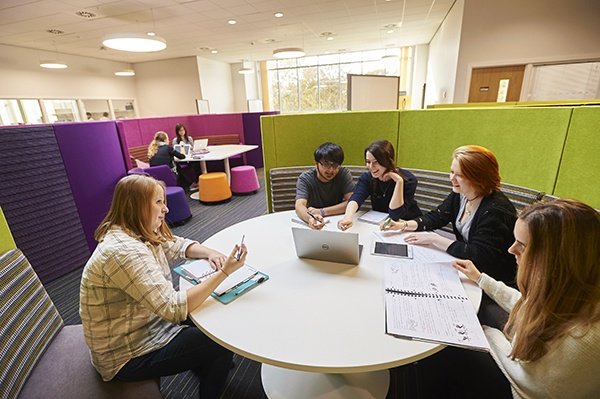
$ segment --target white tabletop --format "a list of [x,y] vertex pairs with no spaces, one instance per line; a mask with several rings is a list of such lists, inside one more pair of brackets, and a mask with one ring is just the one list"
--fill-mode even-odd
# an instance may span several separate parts
[[257,145],[232,144],[230,145],[224,145],[208,146],[207,149],[210,152],[203,154],[201,158],[193,158],[187,157],[183,159],[175,159],[176,161],[181,162],[208,161],[212,161],[223,160],[233,156],[241,154],[258,148]]
[[[235,243],[239,242],[243,233],[249,251],[247,262],[270,276],[269,280],[227,305],[210,298],[190,315],[201,330],[225,347],[243,356],[266,364],[298,370],[325,373],[349,373],[381,370],[416,361],[442,349],[441,345],[396,338],[385,333],[383,286],[383,263],[396,260],[390,258],[371,255],[369,250],[373,232],[378,226],[357,221],[349,231],[360,233],[360,243],[364,246],[359,266],[354,266],[297,258],[291,232],[293,211],[265,215],[236,224],[212,236],[204,244],[228,254]],[[461,275],[469,299],[478,307],[481,297],[481,290]],[[327,229],[335,229],[336,221],[332,220]]]

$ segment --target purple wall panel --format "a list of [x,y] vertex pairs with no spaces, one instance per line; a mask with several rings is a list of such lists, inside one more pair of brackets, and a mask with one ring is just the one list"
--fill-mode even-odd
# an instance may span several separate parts
[[43,283],[49,282],[73,270],[83,267],[90,255],[90,250],[86,241],[79,215],[71,190],[70,184],[58,146],[53,127],[49,125],[37,125],[32,126],[0,128],[0,145],[5,153],[0,158],[0,202],[16,243],[27,257]]
[[142,137],[140,131],[138,119],[128,119],[126,120],[120,120],[116,122],[118,126],[120,132],[122,132],[126,140],[129,147],[133,147],[142,145],[147,144],[142,141]]
[[95,230],[109,209],[115,185],[120,178],[126,175],[127,167],[121,150],[121,146],[115,122],[110,121],[106,122],[58,124],[54,126],[55,133],[72,191],[89,248],[92,252],[96,245],[93,235]]
[[242,113],[245,142],[246,144],[259,145],[258,149],[246,153],[247,163],[257,168],[261,168],[264,166],[263,159],[262,139],[261,135],[260,118],[263,115],[275,115],[280,113],[278,112],[259,112],[255,113]]

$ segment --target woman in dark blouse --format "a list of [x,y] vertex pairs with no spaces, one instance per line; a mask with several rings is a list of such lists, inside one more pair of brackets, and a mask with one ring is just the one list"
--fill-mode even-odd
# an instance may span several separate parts
[[345,231],[353,225],[353,216],[370,195],[372,210],[388,213],[392,220],[416,218],[422,214],[414,198],[417,182],[416,177],[408,171],[397,167],[394,160],[395,152],[392,144],[386,140],[372,142],[365,150],[365,158],[367,167],[369,171],[362,174],[359,179],[352,195],[349,200],[343,219],[338,222],[338,228]]

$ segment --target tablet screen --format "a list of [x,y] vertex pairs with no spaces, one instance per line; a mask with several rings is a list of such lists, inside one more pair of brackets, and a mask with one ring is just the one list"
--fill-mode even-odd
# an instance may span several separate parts
[[374,252],[377,254],[388,255],[395,256],[408,257],[408,247],[406,244],[388,243],[380,242],[376,242]]

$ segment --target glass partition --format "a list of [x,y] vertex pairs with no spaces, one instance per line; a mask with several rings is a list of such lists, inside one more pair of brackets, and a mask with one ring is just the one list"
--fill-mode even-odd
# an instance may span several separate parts
[[91,115],[85,117],[84,120],[101,120],[104,116],[104,114],[109,115],[109,104],[108,100],[92,99],[85,99],[87,100],[82,100],[86,113],[89,113]]
[[19,101],[21,105],[21,109],[24,115],[25,115],[26,123],[31,124],[40,124],[44,123],[43,116],[39,101],[36,99],[21,99]]
[[0,121],[2,125],[14,125],[23,124],[24,122],[17,100],[11,99],[0,99]]
[[115,118],[118,119],[134,118],[137,116],[136,113],[133,100],[112,100],[112,104]]
[[42,100],[48,117],[48,122],[52,123],[57,122],[65,122],[78,121],[82,120],[80,117],[78,108],[75,100],[60,100],[58,99],[54,100]]

